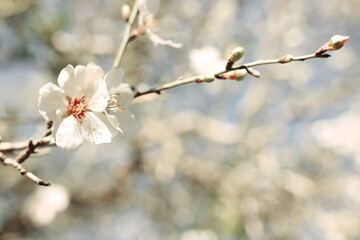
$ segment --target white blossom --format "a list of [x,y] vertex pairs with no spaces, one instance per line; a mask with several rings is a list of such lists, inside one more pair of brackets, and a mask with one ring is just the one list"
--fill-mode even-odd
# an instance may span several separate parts
[[143,27],[145,32],[151,41],[153,42],[154,46],[163,45],[167,45],[171,47],[178,48],[182,47],[182,43],[177,43],[171,40],[165,40],[159,37],[155,32],[157,32],[158,31],[157,26],[157,22],[154,18],[154,15],[150,12],[149,11],[146,4],[146,0],[139,0],[139,14],[138,23],[140,27]]
[[37,226],[43,226],[51,223],[59,212],[63,211],[68,208],[70,201],[70,194],[68,190],[64,187],[60,185],[52,185],[52,188],[40,188],[36,189],[34,193],[29,197],[26,203],[26,207],[24,208],[24,212],[27,217]]
[[[131,128],[133,121],[133,117],[127,108],[131,103],[133,98],[133,94],[128,84],[119,84],[123,74],[121,70],[112,69],[104,78],[104,72],[102,68],[93,63],[90,63],[86,66],[79,65],[75,67],[69,65],[62,70],[58,77],[58,86],[52,83],[45,84],[39,91],[40,96],[38,103],[40,114],[47,120],[53,121],[53,125],[52,134],[57,145],[70,151],[76,150],[86,140],[94,144],[109,143],[114,136],[120,131]],[[112,86],[109,92],[107,89],[107,85]],[[116,87],[115,82],[118,83]]]

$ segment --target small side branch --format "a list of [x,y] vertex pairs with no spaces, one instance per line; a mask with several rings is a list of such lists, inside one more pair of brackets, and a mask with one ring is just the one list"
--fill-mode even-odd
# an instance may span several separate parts
[[165,90],[179,86],[196,82],[197,83],[202,83],[199,80],[201,76],[193,76],[195,77],[191,77],[184,79],[179,79],[171,83],[165,84],[159,87],[149,89],[149,90],[143,92],[137,91],[134,94],[134,98],[153,93],[161,94],[161,91]]
[[[304,61],[308,59],[317,58],[327,58],[331,56],[328,54],[324,54],[324,52],[320,53],[317,52],[312,54],[302,56],[294,57],[290,55],[287,55],[280,58],[271,59],[267,60],[260,60],[252,62],[229,68],[219,72],[209,75],[211,75],[219,79],[225,79],[221,76],[225,73],[227,73],[235,70],[244,69],[248,71],[250,67],[256,66],[272,64],[283,64],[292,62],[297,61]],[[173,82],[141,92],[139,91],[135,91],[134,98],[153,93],[160,94],[164,90],[192,83],[201,83],[204,81],[198,81],[204,76],[200,75],[199,76],[195,76],[179,80],[179,79]]]
[[[4,166],[11,166],[19,171],[21,175],[25,176],[37,184],[43,186],[50,186],[51,184],[41,179],[31,172],[27,171],[21,164],[22,163],[31,156],[31,154],[35,153],[37,147],[53,145],[47,137],[51,135],[52,122],[48,120],[47,125],[47,132],[37,141],[34,143],[31,139],[27,142],[11,143],[0,143],[0,160]],[[25,149],[19,153],[15,159],[6,157],[2,152],[11,152],[20,149]]]
[[46,139],[50,134],[51,136],[52,129],[51,131],[52,123],[53,122],[48,122],[47,125],[48,130],[45,134],[44,136],[34,143],[33,142],[32,140],[29,140],[28,145],[25,150],[24,150],[17,156],[15,160],[19,163],[23,163],[27,158],[29,158],[32,153],[35,153],[36,148],[42,146],[46,146],[50,144],[50,140]]
[[20,163],[24,162],[32,153],[35,153],[35,149],[39,147],[47,146],[51,146],[55,145],[55,143],[49,140],[47,137],[51,135],[52,131],[51,129],[52,127],[52,123],[53,122],[49,121],[45,124],[47,124],[47,130],[45,134],[37,141],[35,143],[31,140],[26,141],[14,142],[0,142],[0,152],[4,153],[9,152],[13,152],[17,150],[21,150],[24,149],[16,158],[16,160]]
[[21,175],[25,176],[37,184],[43,186],[50,186],[51,184],[41,179],[34,174],[28,171],[18,162],[14,159],[11,158],[7,158],[6,156],[1,153],[0,154],[0,161],[6,166],[11,166],[19,171]]
[[118,68],[120,65],[123,55],[128,44],[128,43],[134,39],[131,35],[131,29],[136,17],[138,13],[139,8],[138,4],[138,0],[135,0],[130,16],[127,23],[122,41],[118,51],[115,58],[113,65],[114,68]]

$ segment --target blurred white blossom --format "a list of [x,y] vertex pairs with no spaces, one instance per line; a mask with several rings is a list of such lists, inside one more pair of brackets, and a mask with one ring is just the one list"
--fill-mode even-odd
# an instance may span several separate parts
[[190,50],[189,55],[189,56],[191,67],[195,72],[200,73],[210,73],[222,70],[224,67],[226,60],[221,58],[219,49],[209,45],[207,45],[199,49],[194,49]]
[[150,40],[153,42],[154,46],[157,46],[158,44],[163,45],[167,45],[171,47],[178,48],[182,47],[182,43],[177,43],[171,40],[165,40],[161,38],[155,33],[159,30],[158,27],[157,22],[154,18],[154,15],[150,12],[149,11],[146,4],[146,0],[139,0],[139,16],[138,21],[139,27],[143,27],[144,28],[140,30],[144,30],[143,34],[145,34],[146,33]]
[[54,185],[50,188],[38,188],[34,193],[29,199],[26,205],[26,211],[25,215],[32,221],[39,226],[48,224],[52,222],[56,216],[57,213],[63,211],[69,206],[70,198],[68,190],[62,186],[58,185]]
[[217,240],[218,238],[215,232],[211,230],[207,229],[202,229],[204,230],[188,230],[181,234],[180,240]]
[[[53,135],[58,147],[65,148],[69,151],[74,151],[86,140],[94,144],[107,143],[111,142],[112,137],[117,135],[117,131],[130,128],[133,122],[133,118],[131,114],[127,109],[133,98],[133,94],[128,84],[121,84],[115,85],[123,75],[122,71],[114,69],[109,72],[105,77],[102,68],[93,63],[90,63],[86,66],[79,65],[75,67],[69,65],[61,71],[58,80],[59,87],[52,83],[45,84],[40,90],[40,95],[38,104],[41,115],[47,120],[53,121]],[[109,112],[114,113],[119,117],[120,123],[114,115],[110,115]],[[111,88],[109,92],[107,89],[107,81]]]
[[332,119],[325,120],[321,120],[316,122],[312,125],[312,133],[316,140],[322,147],[334,149],[337,152],[344,154],[352,154],[357,153],[359,148],[360,142],[360,115],[353,113],[350,112],[343,114],[336,118]]

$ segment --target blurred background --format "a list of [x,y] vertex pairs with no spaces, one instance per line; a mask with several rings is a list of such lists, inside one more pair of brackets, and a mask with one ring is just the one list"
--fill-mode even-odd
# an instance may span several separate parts
[[[342,49],[331,53],[332,58],[256,67],[261,73],[261,79],[247,77],[243,82],[223,81],[185,86],[136,99],[131,107],[136,119],[136,126],[132,131],[116,137],[111,144],[96,145],[86,144],[72,154],[55,147],[44,149],[26,161],[24,167],[53,184],[48,188],[38,186],[22,176],[13,168],[0,166],[0,239],[120,239],[129,240],[178,239],[182,240],[297,239],[337,240],[360,239],[360,86],[359,82],[360,5],[357,0],[338,1],[334,0],[303,1],[251,0],[148,0],[148,8],[154,13],[160,27],[159,36],[184,44],[180,49],[163,46],[155,47],[146,36],[141,36],[129,44],[121,66],[125,72],[124,81],[141,90],[175,80],[179,77],[212,72],[224,68],[227,57],[233,48],[242,46],[246,49],[242,62],[281,57],[287,54],[295,56],[312,53],[336,34],[349,35],[350,39]],[[0,135],[4,141],[19,141],[42,136],[46,127],[37,109],[38,92],[41,86],[50,81],[55,83],[60,70],[68,64],[86,64],[92,60],[108,72],[123,35],[125,23],[121,16],[121,7],[125,2],[132,6],[133,1],[115,0],[53,0],[0,0]]]

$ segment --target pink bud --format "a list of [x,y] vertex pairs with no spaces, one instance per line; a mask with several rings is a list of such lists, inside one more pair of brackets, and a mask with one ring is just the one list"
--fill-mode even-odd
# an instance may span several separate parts
[[227,61],[226,68],[228,70],[232,67],[235,62],[241,59],[244,53],[244,48],[240,47],[233,49],[233,51],[232,51],[230,56],[229,56]]
[[239,70],[235,70],[219,75],[219,78],[224,79],[231,79],[239,81],[243,80],[246,76],[248,72],[247,71],[246,69],[237,69]]
[[248,69],[248,71],[253,77],[260,78],[260,72],[250,67],[248,67],[247,71]]
[[244,48],[240,47],[239,47],[237,48],[236,48],[232,51],[230,56],[229,59],[234,62],[235,62],[241,59],[244,54]]
[[333,51],[342,48],[345,43],[349,38],[349,36],[334,35],[326,44],[325,49],[329,51]]
[[215,79],[213,75],[203,75],[199,77],[196,81],[197,82],[202,83],[200,82],[205,82],[209,83],[214,81],[214,79]]

